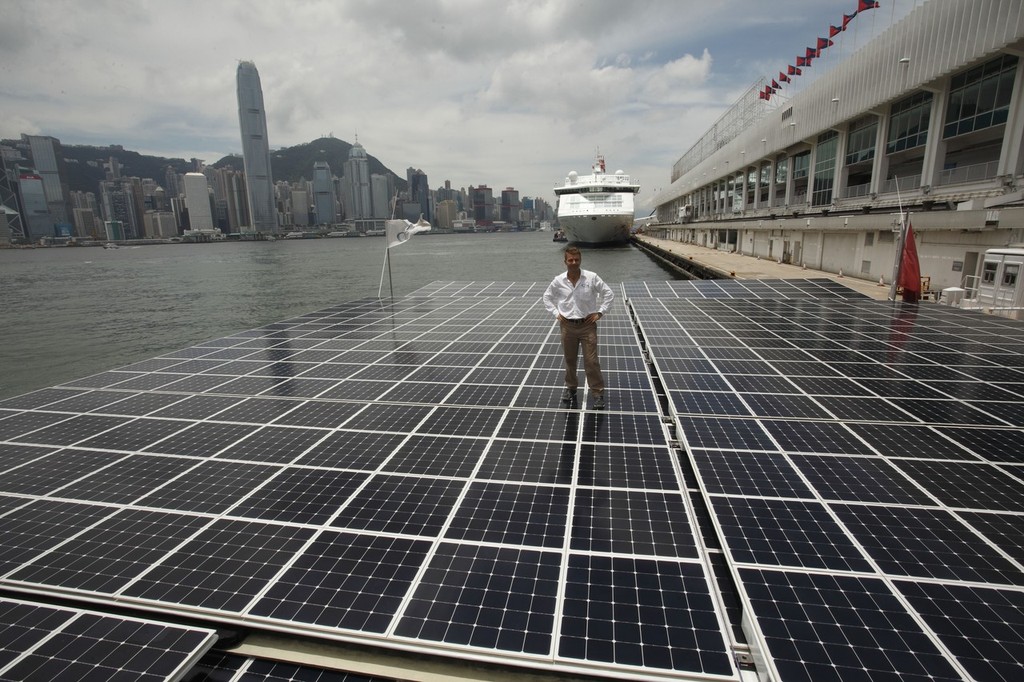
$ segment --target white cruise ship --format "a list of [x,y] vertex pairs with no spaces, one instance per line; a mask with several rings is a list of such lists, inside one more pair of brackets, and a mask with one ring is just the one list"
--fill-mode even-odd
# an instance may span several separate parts
[[634,195],[640,191],[640,186],[620,169],[613,174],[606,173],[604,157],[599,154],[590,175],[579,176],[575,170],[569,173],[563,186],[553,188],[557,199],[557,215],[560,227],[570,242],[597,245],[623,243],[628,241],[634,218]]

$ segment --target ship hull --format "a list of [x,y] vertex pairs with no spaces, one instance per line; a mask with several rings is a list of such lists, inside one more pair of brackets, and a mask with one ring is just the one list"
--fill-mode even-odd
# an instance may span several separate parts
[[620,244],[628,242],[633,222],[633,214],[596,214],[592,215],[571,215],[559,216],[559,223],[561,228],[570,242],[587,245],[607,245]]

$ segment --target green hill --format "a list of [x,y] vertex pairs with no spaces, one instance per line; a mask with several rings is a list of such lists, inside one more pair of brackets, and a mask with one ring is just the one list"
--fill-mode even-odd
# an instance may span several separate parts
[[[345,141],[331,137],[324,137],[305,144],[275,150],[271,152],[272,175],[275,181],[284,180],[295,182],[301,178],[307,180],[312,179],[313,164],[317,161],[327,161],[334,176],[342,177],[344,170],[344,166],[353,145]],[[397,189],[402,190],[407,188],[407,180],[388,169],[377,159],[367,153],[370,173],[393,176]],[[242,168],[242,156],[233,155],[224,157],[213,164],[217,169],[229,165],[235,168]]]
[[[67,177],[70,191],[98,192],[99,183],[105,178],[104,163],[114,156],[121,166],[121,175],[129,177],[151,178],[159,185],[164,186],[167,166],[172,166],[178,174],[193,171],[193,163],[184,159],[144,155],[117,145],[102,147],[83,145],[62,144],[63,155],[66,161]],[[278,149],[271,152],[272,175],[275,181],[297,182],[301,179],[311,180],[314,161],[326,160],[333,174],[341,177],[352,144],[336,138],[321,138],[309,143]],[[407,179],[392,172],[373,156],[367,155],[371,173],[392,175],[398,189],[406,189]],[[243,168],[242,157],[233,155],[224,157],[211,165],[219,169],[229,165],[237,169]],[[13,145],[18,141],[4,141]]]

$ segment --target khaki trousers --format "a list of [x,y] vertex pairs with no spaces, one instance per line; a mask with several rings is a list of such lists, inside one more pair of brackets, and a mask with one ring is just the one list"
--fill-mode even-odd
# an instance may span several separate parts
[[597,393],[603,392],[605,386],[599,360],[597,326],[596,322],[588,323],[576,323],[565,321],[560,321],[561,338],[565,365],[565,384],[568,389],[578,389],[577,369],[579,346],[583,346],[583,358],[585,375],[591,391]]

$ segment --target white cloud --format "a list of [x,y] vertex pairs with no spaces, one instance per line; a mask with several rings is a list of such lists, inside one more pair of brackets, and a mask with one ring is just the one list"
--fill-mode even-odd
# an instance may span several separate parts
[[[52,134],[67,143],[119,143],[143,151],[211,161],[239,149],[234,77],[238,60],[254,60],[262,78],[272,147],[304,143],[328,133],[352,142],[357,134],[367,150],[400,175],[410,165],[424,169],[433,184],[516,186],[523,194],[552,198],[551,188],[569,169],[587,169],[598,146],[612,165],[640,178],[646,191],[667,183],[670,166],[756,77],[769,77],[828,24],[838,22],[852,0],[823,0],[810,6],[803,0],[726,0],[712,4],[673,0],[311,0],[283,3],[264,0],[91,1],[6,1],[0,27],[0,135],[16,138],[22,132]],[[871,20],[880,30],[910,9],[916,0],[894,0],[890,18],[877,11]]]

